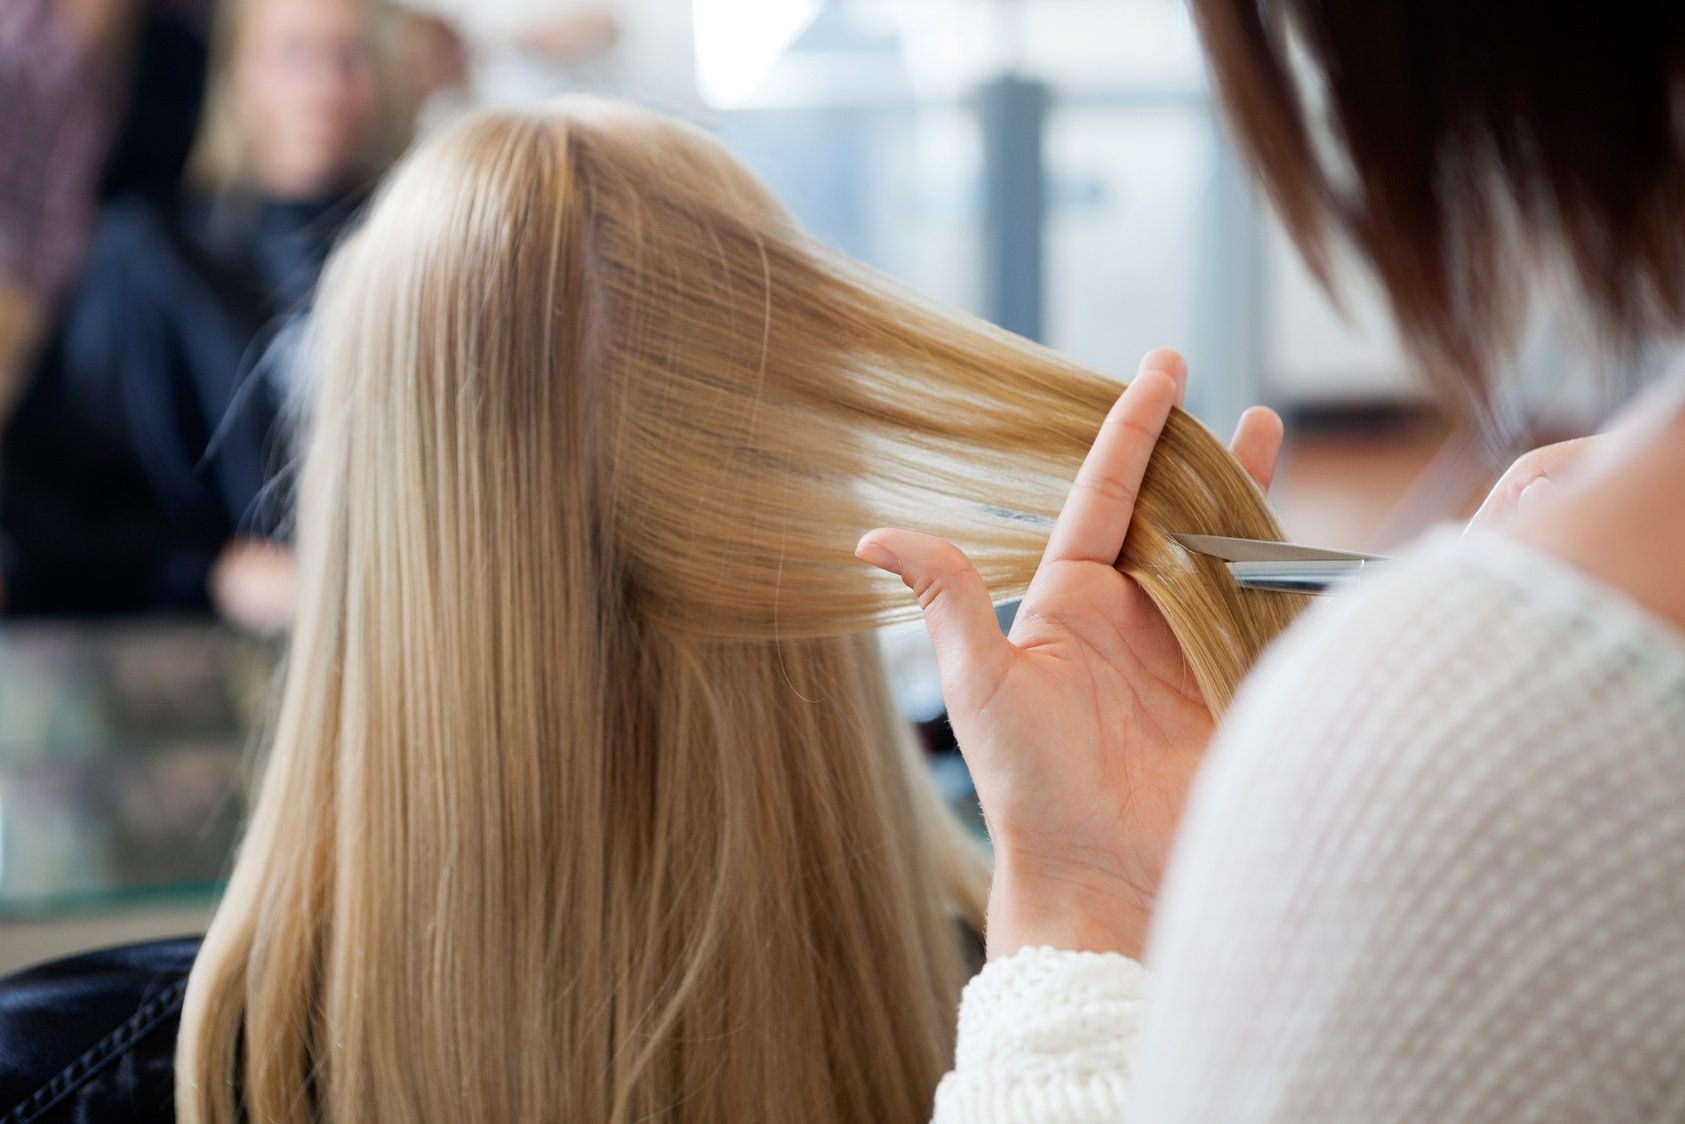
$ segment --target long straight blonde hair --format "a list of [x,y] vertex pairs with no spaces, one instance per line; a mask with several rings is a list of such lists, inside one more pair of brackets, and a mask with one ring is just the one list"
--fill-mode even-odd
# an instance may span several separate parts
[[[952,1012],[967,969],[963,925],[980,926],[985,868],[938,800],[889,701],[870,628],[909,612],[903,589],[851,556],[861,530],[896,521],[933,529],[966,547],[1003,597],[1023,590],[1069,482],[1119,387],[1046,351],[920,298],[806,239],[753,179],[699,131],[624,107],[573,99],[532,113],[496,112],[465,120],[407,159],[328,268],[317,305],[310,432],[300,491],[301,600],[271,755],[247,837],[191,978],[178,1051],[179,1113],[188,1122],[269,1121],[923,1121],[952,1047]],[[1163,528],[1268,537],[1277,533],[1261,495],[1216,439],[1178,414],[1154,458],[1124,561],[1172,619],[1214,711],[1297,602],[1237,591],[1221,568],[1179,553]]]

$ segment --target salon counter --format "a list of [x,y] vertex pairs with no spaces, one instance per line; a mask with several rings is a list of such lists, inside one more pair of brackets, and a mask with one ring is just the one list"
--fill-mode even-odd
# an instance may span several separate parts
[[203,930],[245,807],[246,753],[276,667],[276,649],[201,620],[110,622],[33,622],[0,627],[0,974],[39,960],[106,944]]

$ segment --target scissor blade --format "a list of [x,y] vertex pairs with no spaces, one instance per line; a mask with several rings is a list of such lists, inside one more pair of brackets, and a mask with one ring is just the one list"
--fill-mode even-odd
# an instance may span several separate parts
[[1380,556],[1270,541],[1195,534],[1173,533],[1170,536],[1190,551],[1215,557],[1227,562],[1345,561],[1384,561]]

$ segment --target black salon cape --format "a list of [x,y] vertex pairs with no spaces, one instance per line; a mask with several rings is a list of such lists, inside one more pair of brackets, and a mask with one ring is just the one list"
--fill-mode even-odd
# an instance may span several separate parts
[[195,937],[110,948],[39,966],[0,980],[0,1124],[174,1124],[174,1055],[186,983],[201,942]]
[[220,550],[236,535],[275,536],[284,521],[286,503],[270,485],[291,458],[276,424],[291,360],[275,337],[292,334],[334,240],[355,210],[355,200],[286,203],[239,197],[210,200],[170,190],[128,195],[114,202],[101,221],[85,271],[33,381],[0,441],[0,565],[7,613],[64,615],[200,611],[208,608],[207,575]]

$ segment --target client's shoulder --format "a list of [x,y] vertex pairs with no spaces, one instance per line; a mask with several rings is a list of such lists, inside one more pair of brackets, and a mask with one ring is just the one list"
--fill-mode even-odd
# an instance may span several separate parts
[[144,1121],[173,1119],[173,1056],[185,985],[200,943],[197,937],[113,947],[44,964],[0,980],[0,1120],[5,1124],[90,1119]]

